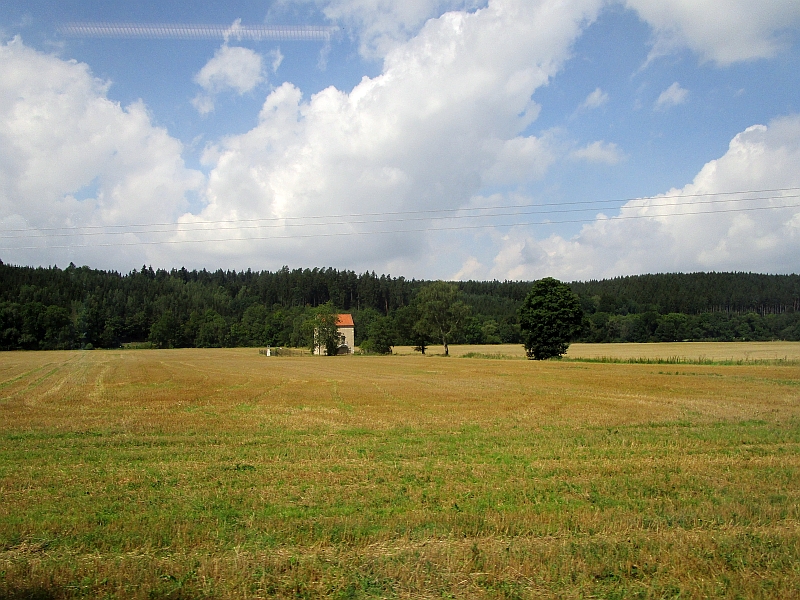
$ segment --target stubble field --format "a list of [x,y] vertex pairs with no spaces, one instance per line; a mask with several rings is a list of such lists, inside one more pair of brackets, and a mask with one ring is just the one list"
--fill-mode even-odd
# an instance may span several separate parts
[[[567,360],[650,361],[709,362],[743,363],[772,361],[777,362],[800,362],[800,343],[794,342],[771,341],[765,342],[728,343],[724,342],[674,342],[652,343],[620,343],[600,344],[578,343],[571,344],[565,357]],[[521,344],[500,344],[496,345],[450,345],[450,356],[478,355],[479,356],[526,359],[524,348]],[[398,346],[393,349],[396,354],[407,355],[417,354],[411,346]],[[426,352],[431,355],[443,355],[442,346],[432,346]]]
[[612,598],[797,597],[800,583],[800,365],[787,353],[787,361],[734,364],[637,364],[503,360],[433,356],[343,357],[264,357],[252,349],[3,353],[0,367],[0,598],[117,597],[121,598],[358,597]]

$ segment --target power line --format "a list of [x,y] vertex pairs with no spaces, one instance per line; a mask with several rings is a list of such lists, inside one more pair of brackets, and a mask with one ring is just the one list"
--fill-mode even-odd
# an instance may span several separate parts
[[[688,194],[669,194],[650,197],[639,197],[620,200],[600,200],[540,203],[475,207],[373,212],[342,214],[211,220],[182,223],[166,222],[143,224],[97,225],[7,229],[0,234],[9,233],[59,231],[104,230],[98,233],[107,235],[125,233],[163,233],[187,231],[205,231],[201,227],[207,225],[246,223],[262,223],[277,222],[277,225],[243,226],[229,229],[311,226],[389,222],[398,222],[418,220],[474,218],[531,214],[549,214],[563,212],[583,212],[600,208],[603,204],[613,205],[632,202],[678,198],[697,198],[769,193],[793,191],[800,192],[800,186],[758,190]],[[574,210],[558,209],[547,211],[534,210],[509,213],[479,214],[472,215],[455,213],[473,211],[497,211],[501,210],[565,206],[587,206],[587,208]],[[800,197],[796,194],[782,194],[778,195],[745,198],[735,198],[697,202],[691,205],[779,199]],[[374,217],[391,217],[394,216],[409,218],[363,221],[350,221],[319,223],[290,223],[296,221]],[[152,227],[191,227],[199,229],[191,229],[136,231],[106,231],[129,228],[144,229]],[[682,206],[682,203],[647,204],[647,208],[660,207]],[[54,234],[51,237],[73,235],[99,235],[94,233]],[[409,215],[438,215],[444,215],[413,218]],[[26,236],[10,236],[6,239],[22,238]],[[627,208],[645,208],[644,204],[640,206],[630,206]]]
[[[11,247],[4,247],[0,250],[61,249],[85,247],[107,247],[196,243],[239,242],[285,239],[319,238],[324,237],[341,237],[357,235],[379,235],[441,231],[473,230],[490,228],[582,223],[595,221],[592,219],[576,219],[555,221],[551,220],[500,224],[469,225],[448,227],[433,227],[399,230],[338,232],[289,235],[201,239],[122,242],[108,243],[81,244]],[[694,215],[748,212],[800,207],[800,203],[781,206],[757,207],[674,213],[663,215],[634,215],[609,217],[602,222],[608,222],[639,219],[651,219],[680,216],[689,216]]]
[[[320,227],[325,226],[390,223],[439,220],[483,219],[504,216],[512,216],[553,214],[595,211],[595,207],[580,208],[503,212],[487,214],[457,215],[440,215],[364,220],[334,221],[311,223],[301,223],[295,222],[285,223],[240,225],[235,227],[215,227],[213,231],[233,231],[249,229],[258,229],[300,227]],[[136,227],[141,230],[111,231],[96,231],[103,226],[92,226],[91,231],[79,233],[77,227],[68,233],[55,233],[40,235],[27,235],[7,236],[0,233],[0,239],[31,239],[40,238],[101,236],[137,234],[178,233],[212,231],[211,229],[198,228],[212,222],[201,222],[199,223],[181,223],[169,224],[170,229],[144,229],[144,226],[114,226],[118,227]],[[693,202],[690,206],[778,199],[799,198],[800,194],[793,195],[765,196],[754,198],[740,198],[718,199]],[[646,204],[646,208],[666,208],[687,205],[684,203]],[[35,233],[43,230],[29,229],[27,230],[6,230],[10,232],[19,232],[28,231]],[[415,214],[414,213],[383,213],[388,216],[395,214]],[[58,228],[48,228],[49,231],[64,231]],[[282,219],[263,219],[270,222]],[[257,220],[240,220],[249,223]],[[303,217],[295,217],[292,219],[303,219]],[[501,210],[496,206],[493,210]],[[225,221],[217,224],[229,223]],[[632,208],[644,208],[644,206]]]

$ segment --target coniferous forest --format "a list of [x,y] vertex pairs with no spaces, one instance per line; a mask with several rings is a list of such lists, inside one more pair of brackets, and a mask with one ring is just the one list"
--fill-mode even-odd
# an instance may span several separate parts
[[[339,311],[353,313],[357,345],[369,346],[370,336],[390,337],[395,345],[414,345],[420,342],[413,328],[418,318],[415,298],[427,281],[333,269],[282,269],[274,272],[157,270],[147,267],[125,274],[70,265],[67,269],[22,267],[0,263],[0,350],[110,348],[133,343],[164,347],[301,346],[309,345],[307,323],[311,310],[329,301]],[[586,318],[578,341],[597,342],[800,340],[800,276],[741,273],[694,273],[641,275],[569,284],[580,300]],[[521,343],[518,310],[533,282],[512,281],[456,282],[464,302],[470,307],[470,313],[451,343]]]

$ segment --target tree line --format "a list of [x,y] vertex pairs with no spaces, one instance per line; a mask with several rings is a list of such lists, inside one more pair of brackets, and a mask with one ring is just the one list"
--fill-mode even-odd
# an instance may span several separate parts
[[579,297],[586,317],[580,340],[590,342],[702,341],[731,341],[800,340],[800,275],[773,275],[749,273],[713,273],[657,274],[622,277],[599,281],[576,282],[569,285]]
[[[422,309],[435,301],[428,281],[326,268],[259,271],[154,270],[145,266],[125,274],[82,267],[21,267],[0,263],[0,350],[106,348],[132,343],[145,343],[160,347],[310,346],[314,330],[308,324],[324,305],[354,315],[357,345],[380,352],[394,345],[412,345],[424,349],[427,344],[441,344],[442,330],[434,335],[436,317]],[[584,317],[576,340],[591,342],[701,340],[800,340],[800,276],[741,273],[697,273],[648,275],[568,284],[579,300]],[[448,325],[444,343],[523,343],[519,311],[534,283],[521,281],[469,281],[452,283],[457,318]]]

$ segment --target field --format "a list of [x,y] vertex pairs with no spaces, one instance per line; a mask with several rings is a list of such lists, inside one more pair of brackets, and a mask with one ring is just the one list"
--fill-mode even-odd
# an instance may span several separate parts
[[[254,349],[2,353],[0,364],[0,598],[352,598],[791,598],[800,594],[800,373],[798,343],[764,355],[758,346],[730,345],[714,351],[667,347],[647,358],[693,357],[721,363],[635,364],[607,362],[499,360],[438,356],[264,357]],[[644,358],[607,346],[600,346],[597,358]],[[478,355],[498,355],[497,347],[484,347]],[[591,358],[590,347],[571,350]]]
[[[567,359],[607,359],[611,361],[642,360],[659,360],[666,361],[677,359],[683,362],[742,362],[773,361],[800,362],[800,342],[755,342],[741,343],[707,342],[668,342],[666,343],[630,343],[596,344],[577,343],[571,344],[566,355]],[[500,345],[450,345],[451,356],[477,355],[482,356],[526,359],[523,346],[519,344],[504,344]],[[401,346],[394,349],[395,353],[403,355],[416,354],[411,346]],[[442,347],[433,345],[425,353],[432,355],[444,354]]]

